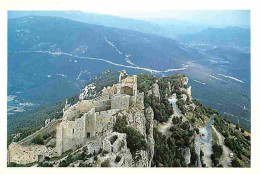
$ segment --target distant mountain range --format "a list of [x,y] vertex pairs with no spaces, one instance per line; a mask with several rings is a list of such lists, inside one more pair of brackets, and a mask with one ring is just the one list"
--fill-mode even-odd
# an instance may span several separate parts
[[240,50],[245,52],[250,53],[250,29],[241,28],[237,27],[229,27],[227,28],[208,28],[201,31],[197,33],[191,34],[184,34],[180,36],[180,40],[185,43],[192,44],[200,43],[209,44],[214,44],[215,47],[228,47]]
[[113,27],[123,29],[127,29],[141,32],[146,33],[157,34],[163,36],[176,38],[179,34],[188,33],[194,33],[198,32],[207,27],[206,25],[200,25],[188,22],[175,19],[170,19],[164,20],[158,19],[150,20],[144,21],[146,20],[140,20],[136,19],[126,18],[116,16],[99,14],[82,12],[80,11],[8,11],[8,18],[10,19],[27,16],[46,16],[59,17],[86,23],[105,26],[109,27]]
[[[129,19],[120,18],[121,22],[118,21],[122,26],[117,28],[102,26],[103,23],[93,19],[97,25],[80,22],[63,18],[46,16],[25,16],[22,12],[20,17],[9,12],[8,29],[8,95],[16,96],[8,102],[9,110],[9,114],[17,112],[17,108],[25,105],[29,103],[40,105],[46,105],[76,94],[80,91],[91,77],[94,77],[105,69],[112,69],[119,70],[126,69],[131,74],[137,74],[143,72],[155,74],[161,76],[170,75],[176,73],[185,73],[190,79],[193,89],[193,96],[201,100],[202,103],[211,106],[232,119],[236,122],[241,119],[240,124],[248,129],[250,126],[250,54],[241,52],[241,50],[230,47],[225,48],[225,39],[229,45],[236,45],[236,41],[245,47],[248,42],[242,43],[244,35],[232,42],[232,37],[218,40],[217,40],[214,34],[211,39],[209,34],[201,34],[203,32],[192,35],[181,36],[180,40],[183,44],[171,38],[161,36],[152,32],[142,30],[142,32],[126,29],[120,29],[125,23],[130,24]],[[226,32],[225,28],[219,32]],[[224,35],[223,37],[229,37],[229,35]],[[248,120],[241,123],[243,119]],[[68,13],[68,16],[74,16]]]

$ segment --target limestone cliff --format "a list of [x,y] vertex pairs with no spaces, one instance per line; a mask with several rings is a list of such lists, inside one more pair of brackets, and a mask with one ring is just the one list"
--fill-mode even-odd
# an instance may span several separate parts
[[[207,160],[211,160],[207,153],[203,158],[203,148],[201,148],[201,137],[205,136],[200,132],[201,126],[205,126],[209,114],[217,113],[217,111],[206,108],[196,100],[192,100],[192,87],[187,87],[189,79],[183,74],[176,74],[172,76],[160,78],[145,74],[130,76],[128,77],[125,71],[121,71],[118,83],[114,83],[110,86],[101,86],[100,91],[96,91],[97,86],[93,84],[88,84],[79,96],[79,100],[72,105],[70,101],[66,100],[62,117],[56,120],[46,119],[44,127],[34,133],[19,141],[11,143],[8,148],[8,164],[14,164],[43,167],[153,167],[201,167],[206,165],[202,162],[207,154]],[[224,121],[218,116],[218,121],[215,125],[219,132],[228,123]],[[137,83],[137,76],[140,81]]]

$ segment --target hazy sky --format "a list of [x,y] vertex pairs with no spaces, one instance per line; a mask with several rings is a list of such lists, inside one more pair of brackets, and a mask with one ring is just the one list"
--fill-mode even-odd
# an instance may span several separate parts
[[150,20],[151,18],[168,19],[175,19],[187,21],[194,23],[198,23],[219,26],[233,25],[248,26],[250,25],[250,11],[248,10],[195,10],[191,11],[166,11],[144,12],[117,12],[113,14],[119,16],[124,17],[128,17],[132,18]]

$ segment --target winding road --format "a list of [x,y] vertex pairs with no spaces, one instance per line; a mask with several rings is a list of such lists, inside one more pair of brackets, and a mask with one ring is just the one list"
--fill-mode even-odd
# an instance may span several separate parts
[[76,58],[83,59],[93,60],[105,62],[109,64],[111,64],[115,66],[125,67],[126,68],[142,70],[147,71],[151,73],[163,73],[177,71],[181,71],[186,69],[186,67],[178,68],[169,69],[165,70],[158,70],[142,67],[138,66],[122,65],[124,64],[115,63],[111,61],[104,59],[100,58],[90,57],[74,55],[70,53],[59,52],[43,51],[21,51],[17,52],[13,52],[16,53],[40,53],[53,55],[57,56],[62,55],[64,55]]
[[214,120],[214,115],[211,115],[209,122],[207,123],[206,127],[200,128],[199,131],[202,136],[201,135],[200,142],[202,151],[204,152],[203,161],[206,165],[206,167],[211,167],[212,165],[211,154],[213,153],[212,150],[212,131],[210,127],[213,124]]

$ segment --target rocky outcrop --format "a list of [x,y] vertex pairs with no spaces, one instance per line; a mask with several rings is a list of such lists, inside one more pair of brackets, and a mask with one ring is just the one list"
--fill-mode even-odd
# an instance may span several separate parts
[[191,91],[191,87],[190,85],[187,89],[187,96],[189,101],[193,100],[192,99]]
[[187,100],[187,95],[185,94],[181,94],[181,99],[179,100],[183,100],[185,103]]
[[184,106],[187,111],[194,111],[196,107],[197,106],[193,103],[189,104]]
[[120,82],[128,76],[125,70],[121,70],[123,71],[120,71],[119,79],[119,83]]
[[132,156],[129,149],[127,147],[126,134],[122,133],[114,132],[112,134],[106,137],[103,141],[103,149],[106,153],[107,152],[109,153],[103,157],[102,158],[100,154],[98,158],[102,161],[104,161],[108,160],[111,167],[131,167],[132,165],[132,160],[133,162]]
[[153,111],[151,107],[147,107],[149,108],[146,108],[145,112],[146,124],[147,138],[147,142],[149,151],[148,153],[149,157],[149,161],[148,163],[150,167],[151,165],[151,163],[153,159],[154,153],[154,144],[155,144],[153,136],[153,123],[154,115]]
[[190,161],[191,157],[191,154],[190,149],[191,148],[187,147],[183,149],[182,148],[182,153],[186,163],[186,165],[190,164],[191,160]]
[[160,94],[159,87],[158,83],[154,83],[152,86],[152,95],[160,101]]
[[188,77],[183,77],[182,79],[182,83],[185,87],[188,83]]

